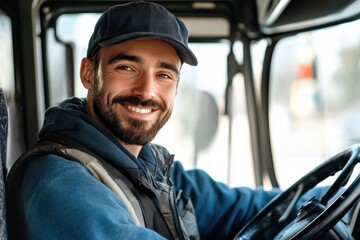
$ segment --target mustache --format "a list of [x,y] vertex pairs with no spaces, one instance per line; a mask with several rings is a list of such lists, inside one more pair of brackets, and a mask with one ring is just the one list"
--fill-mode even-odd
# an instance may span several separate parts
[[115,97],[112,101],[113,104],[117,103],[120,104],[125,104],[123,103],[134,105],[139,105],[145,107],[151,107],[158,108],[163,111],[167,110],[166,109],[165,104],[164,104],[161,102],[150,99],[146,100],[144,100],[141,98],[137,96],[132,95],[130,96],[121,96]]

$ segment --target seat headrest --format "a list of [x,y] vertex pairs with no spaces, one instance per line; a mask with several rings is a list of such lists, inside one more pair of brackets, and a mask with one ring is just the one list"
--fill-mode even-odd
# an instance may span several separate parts
[[7,105],[4,92],[0,87],[0,158],[1,162],[0,167],[0,239],[7,239],[6,221],[5,210],[5,181],[7,173],[6,162],[7,135],[8,133],[8,112]]

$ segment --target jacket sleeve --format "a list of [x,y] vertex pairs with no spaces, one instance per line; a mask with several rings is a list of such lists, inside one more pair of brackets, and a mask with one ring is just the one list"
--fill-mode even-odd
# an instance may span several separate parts
[[[214,181],[208,174],[201,170],[191,170],[185,171],[180,163],[176,162],[173,169],[171,177],[174,185],[175,190],[182,189],[191,199],[195,209],[201,239],[232,239],[245,224],[249,222],[252,217],[257,213],[274,197],[281,192],[278,188],[271,191],[266,191],[262,188],[252,189],[246,187],[230,188],[226,185],[222,183]],[[323,194],[323,189],[319,189],[315,194]],[[305,197],[300,201],[303,202],[309,198]]]
[[136,226],[122,201],[107,187],[96,179],[83,167],[79,163],[64,159],[54,155],[48,155],[48,156],[37,159],[30,163],[24,176],[21,191],[21,197],[20,206],[23,210],[25,220],[27,229],[25,230],[29,239],[137,239],[164,239],[160,235],[153,231],[148,229]]

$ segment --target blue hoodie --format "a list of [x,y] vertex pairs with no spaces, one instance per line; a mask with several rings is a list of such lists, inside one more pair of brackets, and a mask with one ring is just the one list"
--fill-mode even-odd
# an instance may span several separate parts
[[[158,239],[164,238],[152,230],[135,225],[124,204],[116,194],[96,179],[79,163],[65,160],[61,157],[56,155],[47,155],[31,161],[23,178],[19,207],[23,213],[26,229],[18,229],[25,232],[29,239]],[[180,162],[175,162],[171,174],[171,178],[175,191],[181,190],[191,198],[196,214],[198,228],[201,239],[230,239],[260,210],[280,191],[265,191],[261,189],[239,188],[230,188],[224,184],[214,181],[206,172],[199,170],[184,170]],[[160,172],[154,155],[149,149],[149,143],[143,147],[137,159],[121,145],[109,131],[103,128],[93,121],[87,113],[84,99],[73,98],[63,102],[59,106],[48,109],[45,116],[44,125],[39,134],[40,139],[50,133],[60,133],[82,144],[104,159],[110,161],[121,169],[130,169],[136,171],[149,181]]]

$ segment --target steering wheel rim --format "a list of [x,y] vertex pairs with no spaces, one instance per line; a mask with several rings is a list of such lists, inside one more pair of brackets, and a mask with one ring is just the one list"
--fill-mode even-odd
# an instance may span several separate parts
[[[235,237],[236,240],[245,240],[256,239],[262,233],[269,229],[275,223],[282,224],[281,228],[288,224],[283,220],[295,204],[299,197],[314,187],[328,177],[340,171],[340,174],[323,197],[321,201],[327,202],[339,189],[343,185],[348,181],[354,167],[360,160],[360,145],[353,145],[332,157],[305,175],[286,190],[281,193],[270,202],[247,224],[241,229]],[[305,239],[314,237],[330,230],[334,224],[340,220],[360,198],[360,173],[349,187],[329,206],[303,229],[298,232],[289,239]]]

